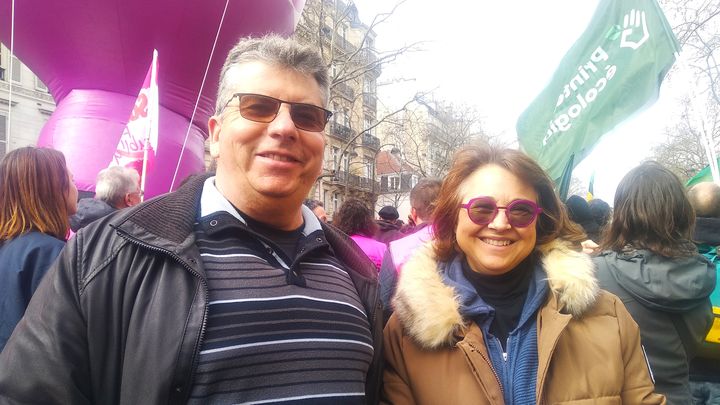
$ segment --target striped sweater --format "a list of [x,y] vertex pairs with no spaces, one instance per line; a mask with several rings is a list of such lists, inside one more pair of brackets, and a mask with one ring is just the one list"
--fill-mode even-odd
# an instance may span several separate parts
[[364,402],[365,377],[373,355],[372,339],[366,313],[346,269],[334,256],[317,221],[311,212],[305,213],[305,225],[300,231],[295,258],[289,257],[272,239],[258,233],[222,198],[209,180],[203,192],[200,218],[195,226],[196,241],[207,277],[209,296],[209,313],[190,403],[226,403],[359,404]]

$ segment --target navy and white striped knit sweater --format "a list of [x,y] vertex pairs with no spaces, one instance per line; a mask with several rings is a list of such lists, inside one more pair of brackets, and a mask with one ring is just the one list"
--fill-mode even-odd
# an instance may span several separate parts
[[373,354],[372,338],[366,313],[350,278],[343,266],[333,255],[315,216],[307,209],[295,259],[291,260],[271,241],[253,231],[238,213],[220,194],[208,178],[201,200],[200,218],[195,226],[196,241],[207,277],[209,294],[209,313],[200,353],[200,358],[189,403],[364,404],[365,380]]

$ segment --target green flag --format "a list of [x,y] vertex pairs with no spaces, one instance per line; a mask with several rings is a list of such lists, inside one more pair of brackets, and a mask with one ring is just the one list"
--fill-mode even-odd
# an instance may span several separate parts
[[556,182],[571,175],[562,173],[574,168],[588,155],[601,136],[640,109],[654,102],[658,96],[660,84],[674,61],[678,43],[656,0],[601,0],[590,25],[563,58],[550,83],[522,114],[517,123],[517,133],[521,147],[541,165]]
[[[704,182],[710,182],[714,181],[712,175],[710,166],[708,165],[687,181],[686,187],[690,187],[696,184]],[[720,167],[720,159],[718,159],[718,164]]]

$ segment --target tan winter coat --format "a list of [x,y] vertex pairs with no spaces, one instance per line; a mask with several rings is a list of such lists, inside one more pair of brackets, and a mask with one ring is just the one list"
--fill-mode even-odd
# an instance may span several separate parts
[[[612,294],[598,290],[591,261],[585,254],[577,253],[558,243],[552,243],[542,249],[544,265],[552,292],[537,315],[538,357],[538,372],[536,390],[536,404],[665,404],[664,396],[655,393],[642,350],[637,326],[620,301]],[[476,324],[462,319],[453,289],[443,283],[431,250],[427,245],[403,268],[394,300],[395,312],[384,330],[384,342],[386,365],[384,376],[384,398],[386,402],[399,405],[409,404],[500,405],[504,403],[502,389],[490,361],[480,328]]]

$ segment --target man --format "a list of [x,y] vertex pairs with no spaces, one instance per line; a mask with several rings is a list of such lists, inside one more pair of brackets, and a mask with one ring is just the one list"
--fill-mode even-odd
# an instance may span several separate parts
[[[690,386],[695,404],[720,404],[720,289],[717,285],[710,297],[713,306],[714,320],[711,328],[707,335],[704,343],[694,360],[690,362]],[[699,252],[715,265],[720,274],[720,259],[716,248],[720,245],[720,186],[711,182],[705,182],[694,185],[688,192],[689,199],[696,213],[696,221],[694,239],[698,247]]]
[[392,312],[390,303],[396,288],[398,274],[411,255],[419,247],[432,238],[432,229],[430,221],[435,199],[439,194],[442,183],[439,179],[424,178],[420,180],[410,192],[410,199],[411,207],[410,218],[416,225],[412,234],[390,242],[388,249],[384,256],[380,272],[380,292],[384,310],[384,320],[387,321]]
[[139,184],[139,174],[135,169],[117,166],[113,166],[100,171],[96,178],[96,189],[94,198],[84,198],[79,201],[77,213],[70,218],[71,229],[74,233],[99,218],[103,217],[117,210],[140,204],[143,193]]
[[376,240],[387,244],[391,241],[403,237],[401,230],[402,224],[398,221],[399,217],[399,214],[396,208],[392,206],[383,206],[378,213],[380,219],[376,221],[378,228],[375,237]]
[[314,199],[306,199],[303,204],[308,207],[322,222],[327,223],[327,215],[322,202]]
[[100,220],[82,230],[68,245],[35,297],[0,358],[0,403],[82,404],[281,403],[377,403],[381,377],[382,327],[375,266],[343,234],[321,223],[302,203],[321,170],[325,140],[322,132],[331,113],[323,108],[327,103],[329,78],[319,53],[290,40],[271,35],[260,39],[242,39],[230,52],[222,69],[215,115],[209,119],[210,150],[218,165],[215,177],[190,179],[181,189]]

